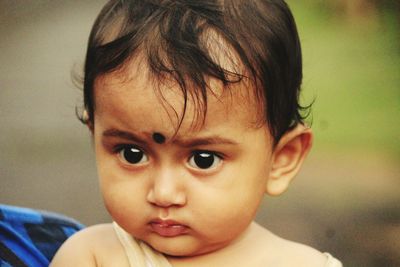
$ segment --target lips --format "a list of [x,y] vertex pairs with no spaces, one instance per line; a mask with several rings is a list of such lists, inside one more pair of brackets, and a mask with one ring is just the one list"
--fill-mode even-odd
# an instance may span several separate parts
[[150,224],[151,230],[161,236],[166,237],[175,237],[181,235],[183,235],[187,233],[189,229],[186,225],[181,224],[178,222],[171,220],[167,220],[155,219],[150,222]]

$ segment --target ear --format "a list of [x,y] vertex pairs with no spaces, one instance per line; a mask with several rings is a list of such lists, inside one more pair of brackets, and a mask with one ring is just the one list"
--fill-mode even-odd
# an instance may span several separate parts
[[296,127],[284,134],[274,149],[270,174],[266,187],[266,193],[273,196],[282,194],[288,187],[290,183],[298,172],[312,145],[313,135],[311,129],[299,123]]

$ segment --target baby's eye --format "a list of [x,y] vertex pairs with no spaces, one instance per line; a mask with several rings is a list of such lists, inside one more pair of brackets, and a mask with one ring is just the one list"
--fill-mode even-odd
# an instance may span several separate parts
[[139,164],[144,163],[148,161],[148,158],[146,154],[140,149],[135,146],[131,145],[125,145],[119,149],[119,157],[125,162],[129,164]]
[[189,159],[189,165],[194,168],[201,169],[206,170],[204,169],[209,169],[217,167],[222,161],[221,157],[212,152],[204,151],[195,151]]

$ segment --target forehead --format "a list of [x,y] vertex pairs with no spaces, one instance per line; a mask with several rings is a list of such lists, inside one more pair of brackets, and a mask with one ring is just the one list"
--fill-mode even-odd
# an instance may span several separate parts
[[[198,98],[195,93],[196,88],[191,88],[186,105],[182,91],[177,82],[167,77],[161,80],[152,75],[144,60],[138,58],[130,61],[117,71],[96,78],[94,89],[95,103],[95,116],[104,113],[111,113],[122,120],[128,125],[134,124],[143,125],[150,121],[158,121],[162,128],[167,128],[170,135],[170,129],[181,130],[190,130],[213,127],[221,121],[232,120],[239,121],[243,127],[259,127],[260,115],[260,108],[254,96],[254,91],[249,82],[243,81],[225,86],[219,81],[215,79],[207,79],[208,87],[207,102],[203,103],[199,94]],[[161,129],[148,129],[148,131],[161,131]]]

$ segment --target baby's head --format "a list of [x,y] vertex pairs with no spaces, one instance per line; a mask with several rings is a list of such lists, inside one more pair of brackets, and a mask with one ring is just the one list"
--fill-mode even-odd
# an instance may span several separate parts
[[113,219],[135,237],[143,240],[165,254],[190,256],[209,252],[228,245],[241,235],[252,221],[264,193],[275,195],[282,193],[298,170],[311,144],[311,132],[302,124],[301,107],[298,102],[302,74],[301,51],[295,24],[290,11],[284,1],[240,0],[222,1],[186,0],[133,0],[129,1],[110,1],[103,9],[96,21],[90,36],[85,67],[84,88],[84,103],[87,116],[85,120],[93,131],[101,187],[106,205]]
[[93,123],[95,106],[94,83],[97,77],[120,69],[135,58],[140,58],[143,63],[142,67],[149,70],[153,80],[157,81],[174,80],[183,92],[184,99],[190,98],[196,102],[197,112],[205,114],[207,107],[207,96],[210,91],[208,80],[212,78],[223,84],[227,91],[232,84],[243,82],[257,102],[260,122],[267,124],[275,142],[291,127],[302,122],[301,107],[298,102],[302,73],[301,49],[295,23],[291,13],[284,1],[237,0],[231,1],[216,0],[212,1],[181,1],[146,0],[142,1],[110,1],[103,9],[96,21],[90,36],[86,60],[84,85],[85,107],[89,116],[89,121]]

